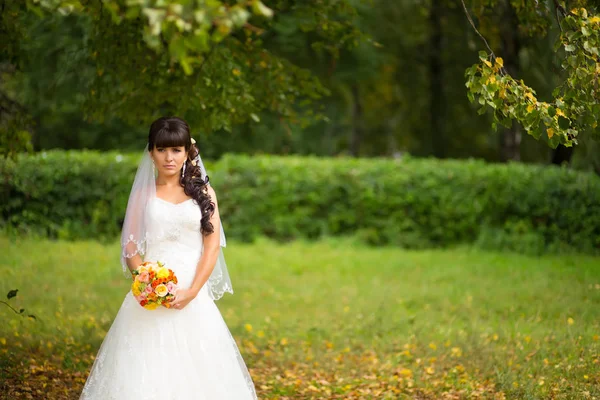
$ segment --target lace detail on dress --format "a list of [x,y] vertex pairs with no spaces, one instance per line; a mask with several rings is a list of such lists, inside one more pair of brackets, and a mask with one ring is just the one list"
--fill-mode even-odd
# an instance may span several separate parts
[[217,263],[215,269],[208,279],[207,284],[212,299],[216,301],[220,299],[225,293],[233,294],[233,289],[230,283],[229,277],[224,277],[222,271],[226,269],[226,264],[223,256],[222,249],[218,256]]
[[[244,370],[246,370],[246,366],[242,356],[235,342],[235,340],[229,331],[229,336],[234,345],[236,357],[239,363],[240,367]],[[254,384],[251,378],[249,373],[245,373],[245,379],[246,385],[249,390],[254,397],[254,398],[258,398],[256,393]]]

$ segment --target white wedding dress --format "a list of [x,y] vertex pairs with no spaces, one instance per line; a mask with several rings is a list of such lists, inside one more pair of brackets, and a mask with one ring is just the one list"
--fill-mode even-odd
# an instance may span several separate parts
[[[194,300],[181,310],[162,308],[147,310],[139,305],[131,292],[128,293],[98,353],[80,398],[80,400],[234,400],[257,399],[254,386],[237,346],[205,285]],[[151,227],[160,227],[162,237],[149,243],[144,259],[148,261],[160,261],[175,272],[181,287],[189,287],[195,275],[196,266],[202,252],[202,236],[200,232],[201,211],[193,199],[176,204],[155,197],[148,205],[145,216]]]

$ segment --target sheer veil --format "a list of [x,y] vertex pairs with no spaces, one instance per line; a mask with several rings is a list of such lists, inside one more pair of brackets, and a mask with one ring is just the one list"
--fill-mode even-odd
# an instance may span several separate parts
[[[152,161],[147,146],[146,146],[137,170],[131,190],[128,202],[121,235],[121,243],[122,249],[121,262],[124,273],[130,277],[126,260],[139,254],[142,258],[146,252],[148,244],[163,237],[168,232],[162,232],[156,227],[148,227],[145,215],[147,206],[149,201],[156,197],[156,179]],[[207,282],[210,294],[214,301],[221,298],[225,292],[234,293],[222,249],[226,246],[226,239],[222,225],[220,222],[220,251],[214,269]],[[207,174],[199,154],[193,161],[200,167],[202,180],[206,178]]]

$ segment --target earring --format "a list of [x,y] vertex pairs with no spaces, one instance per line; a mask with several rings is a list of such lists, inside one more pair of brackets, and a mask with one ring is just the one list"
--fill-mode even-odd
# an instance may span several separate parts
[[186,167],[186,163],[184,160],[182,171],[182,177],[184,177]]

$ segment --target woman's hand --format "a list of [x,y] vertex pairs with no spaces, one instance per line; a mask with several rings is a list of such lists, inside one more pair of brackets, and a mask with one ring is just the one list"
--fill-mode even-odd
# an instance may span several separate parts
[[171,300],[172,308],[178,309],[180,310],[186,307],[196,296],[197,292],[191,289],[185,289],[179,288],[175,293],[175,297]]

